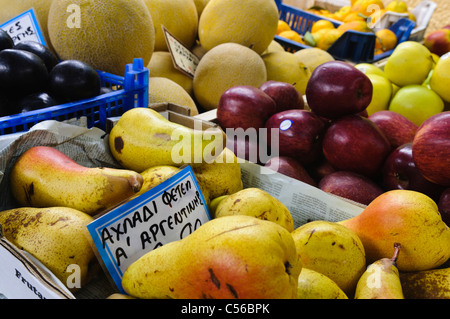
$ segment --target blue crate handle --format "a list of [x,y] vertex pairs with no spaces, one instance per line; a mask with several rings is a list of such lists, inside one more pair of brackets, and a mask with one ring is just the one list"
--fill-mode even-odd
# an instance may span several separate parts
[[135,58],[132,64],[126,65],[125,73],[124,77],[112,74],[102,71],[97,71],[103,84],[107,83],[113,86],[118,86],[123,88],[104,94],[92,98],[60,105],[8,116],[0,117],[0,135],[28,131],[30,127],[39,122],[46,120],[66,120],[83,116],[87,117],[87,126],[90,128],[95,126],[105,130],[107,118],[111,116],[117,116],[134,107],[148,107],[148,93],[149,71],[143,64],[142,58]]

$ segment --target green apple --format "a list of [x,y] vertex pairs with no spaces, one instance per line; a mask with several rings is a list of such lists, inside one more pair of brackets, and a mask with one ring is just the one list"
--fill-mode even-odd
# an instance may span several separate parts
[[450,102],[450,52],[441,56],[436,65],[431,76],[429,83],[430,88],[434,91],[446,102]]
[[387,78],[393,83],[401,87],[413,84],[421,84],[424,82],[434,65],[434,60],[430,51],[421,43],[413,41],[406,41],[399,44],[388,58],[384,67],[384,72]]
[[373,91],[371,103],[367,106],[366,110],[369,116],[375,112],[388,109],[390,100],[391,100],[393,89],[391,82],[385,77],[381,75],[373,73],[369,73],[365,75],[371,80],[373,87]]
[[368,63],[358,63],[360,64],[356,64],[355,67],[367,75],[368,74],[377,74],[383,76],[385,76],[384,71],[380,68],[372,64]]
[[420,84],[414,84],[412,85],[408,85],[400,88],[392,99],[389,106],[389,110],[396,112],[404,116],[414,123],[419,126],[424,121],[433,115],[442,112],[444,108],[444,102],[436,92]]

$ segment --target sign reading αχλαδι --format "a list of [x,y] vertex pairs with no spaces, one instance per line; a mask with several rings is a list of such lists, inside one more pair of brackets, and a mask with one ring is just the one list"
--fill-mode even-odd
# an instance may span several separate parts
[[123,292],[121,282],[124,271],[135,261],[148,252],[167,243],[185,238],[187,236],[200,226],[211,219],[206,203],[191,167],[187,166],[165,181],[139,196],[114,209],[90,223],[87,227],[99,256],[119,290]]

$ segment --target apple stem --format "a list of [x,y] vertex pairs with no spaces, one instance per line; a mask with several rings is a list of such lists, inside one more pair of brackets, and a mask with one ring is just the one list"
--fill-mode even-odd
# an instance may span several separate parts
[[400,251],[401,245],[400,243],[394,243],[394,253],[392,258],[391,259],[394,264],[396,263],[398,256]]

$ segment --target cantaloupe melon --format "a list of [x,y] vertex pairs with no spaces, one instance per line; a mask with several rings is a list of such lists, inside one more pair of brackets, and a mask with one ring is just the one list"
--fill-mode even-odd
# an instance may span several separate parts
[[223,43],[209,50],[202,58],[199,63],[195,72],[193,83],[195,97],[197,101],[205,110],[209,110],[217,108],[220,98],[224,91],[231,87],[238,85],[248,85],[258,87],[267,80],[267,72],[264,62],[259,54],[245,46],[235,43]]
[[165,77],[170,79],[178,84],[184,88],[186,92],[193,96],[193,78],[190,76],[175,68],[170,52],[166,51],[155,51],[152,56],[152,57],[148,66],[149,72],[150,77]]
[[119,75],[124,75],[126,64],[132,63],[134,58],[143,58],[144,65],[148,65],[154,50],[155,35],[152,18],[148,9],[142,0],[111,0],[107,1],[97,0],[53,0],[48,15],[48,31],[51,42],[56,52],[60,58],[65,60],[72,59],[80,60],[90,65],[96,69]]
[[166,102],[188,107],[190,110],[190,115],[193,116],[199,114],[198,109],[196,104],[193,98],[178,84],[172,80],[168,78],[162,77],[149,77],[149,103],[166,103]]
[[218,45],[223,43],[232,42],[237,43],[252,49],[259,54],[265,51],[274,38],[278,25],[278,10],[274,0],[210,0],[203,10],[199,20],[198,31],[198,35],[200,42],[205,49],[209,50]]
[[161,51],[168,50],[167,44],[161,27],[162,24],[177,40],[183,43],[186,47],[190,48],[194,44],[197,37],[198,25],[198,15],[194,0],[143,0],[149,10],[153,20],[155,31],[155,51]]

